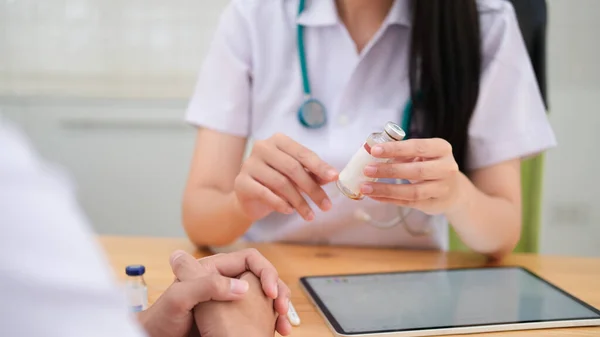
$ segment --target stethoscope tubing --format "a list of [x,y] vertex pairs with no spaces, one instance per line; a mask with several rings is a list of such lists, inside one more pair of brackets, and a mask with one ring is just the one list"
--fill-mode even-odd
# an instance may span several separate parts
[[[304,101],[300,107],[298,113],[298,118],[300,123],[307,128],[312,129],[320,128],[324,124],[327,119],[325,107],[320,101],[312,97],[310,82],[308,74],[308,70],[305,50],[304,35],[304,26],[298,23],[297,28],[297,44],[301,75],[304,94]],[[304,113],[303,109],[311,105],[309,104],[317,104],[321,106],[321,110],[323,114],[322,119],[323,122],[319,124],[312,124],[304,118]],[[409,98],[403,110],[401,127],[405,131],[406,135],[405,139],[409,139],[411,123],[412,123],[413,107],[412,100]],[[417,233],[411,230],[406,222],[406,216],[405,216],[399,206],[399,217],[393,220],[398,223],[402,222],[410,234],[414,236],[425,235],[429,232]],[[305,0],[299,0],[298,16],[304,11],[305,5]],[[375,227],[384,229],[394,227],[389,225],[383,226],[378,226],[371,224]],[[374,221],[367,221],[368,223],[372,223]]]

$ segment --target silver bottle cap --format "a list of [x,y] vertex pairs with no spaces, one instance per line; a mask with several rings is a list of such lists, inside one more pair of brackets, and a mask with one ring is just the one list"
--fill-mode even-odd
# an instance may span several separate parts
[[385,132],[393,139],[398,141],[403,140],[406,135],[405,131],[399,126],[396,124],[392,122],[387,122],[384,127]]

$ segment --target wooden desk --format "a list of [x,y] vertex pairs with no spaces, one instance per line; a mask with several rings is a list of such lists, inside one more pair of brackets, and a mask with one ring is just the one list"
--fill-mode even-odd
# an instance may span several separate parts
[[[323,247],[299,246],[273,244],[261,245],[253,245],[277,267],[281,278],[292,288],[292,300],[302,320],[302,325],[294,329],[292,336],[309,337],[332,336],[322,319],[299,288],[298,281],[300,276],[310,275],[432,269],[436,268],[485,266],[486,262],[481,256],[465,253],[450,253]],[[146,266],[146,278],[149,288],[149,299],[151,303],[171,284],[173,278],[168,261],[170,254],[177,249],[183,249],[199,257],[208,255],[208,251],[197,251],[186,239],[173,239],[122,237],[101,237],[100,241],[106,250],[110,261],[120,277],[124,277],[124,267],[129,264],[142,264]],[[528,255],[512,255],[500,264],[524,266],[595,307],[600,308],[600,259],[555,257]],[[600,326],[591,328],[559,329],[486,334],[491,337],[506,336],[600,336]]]

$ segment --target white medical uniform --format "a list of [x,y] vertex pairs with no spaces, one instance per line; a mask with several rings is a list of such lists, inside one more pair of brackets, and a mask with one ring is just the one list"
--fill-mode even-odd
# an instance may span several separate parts
[[92,337],[140,337],[145,335],[133,316],[128,313],[124,293],[118,288],[116,279],[76,201],[73,186],[63,173],[40,160],[24,136],[13,126],[4,121],[0,113],[0,336],[7,337],[20,336],[53,337],[81,336]]
[[[400,121],[403,109],[409,97],[408,60],[411,31],[410,0],[396,0],[382,26],[365,48],[359,53],[338,16],[334,0],[308,0],[304,13],[297,17],[298,0],[233,0],[223,13],[214,39],[200,73],[195,93],[190,103],[186,118],[190,124],[253,139],[265,139],[280,131],[316,152],[326,162],[341,170],[372,131],[381,131],[386,120]],[[468,169],[478,169],[508,160],[536,154],[555,145],[555,137],[547,119],[540,93],[511,4],[502,0],[479,0],[479,5],[483,47],[483,66],[479,99],[469,127]],[[255,223],[246,234],[247,239],[257,241],[278,241],[346,245],[389,246],[441,249],[448,248],[448,225],[444,216],[429,216],[414,210],[407,220],[413,228],[432,228],[432,236],[412,237],[402,225],[384,230],[369,225],[355,214],[359,207],[379,222],[397,218],[398,207],[368,199],[357,202],[339,194],[333,183],[325,187],[333,203],[333,210],[323,213],[315,206],[316,219],[308,224],[298,215],[273,214]],[[302,80],[298,56],[296,29],[298,24],[305,26],[305,46],[308,70],[313,96],[322,101],[328,110],[328,123],[320,129],[307,129],[298,122],[297,111],[303,100]]]

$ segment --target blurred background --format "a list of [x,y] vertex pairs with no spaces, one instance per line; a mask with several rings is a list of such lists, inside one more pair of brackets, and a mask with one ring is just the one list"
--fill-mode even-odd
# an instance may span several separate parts
[[[180,203],[193,148],[194,130],[183,122],[184,112],[205,53],[226,0],[0,0],[0,111],[24,128],[44,156],[67,169],[77,183],[81,203],[99,234],[163,236],[184,236],[180,223]],[[600,16],[600,0],[548,0],[547,65],[549,113],[560,146],[547,154],[544,172],[540,253],[547,254],[600,256],[600,151],[600,103]]]

